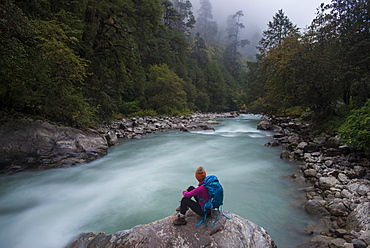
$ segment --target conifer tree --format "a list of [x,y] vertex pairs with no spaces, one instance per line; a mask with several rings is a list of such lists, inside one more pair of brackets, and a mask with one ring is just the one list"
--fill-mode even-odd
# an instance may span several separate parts
[[198,16],[197,20],[196,25],[197,30],[202,38],[208,43],[217,41],[216,40],[216,36],[218,27],[217,26],[217,22],[213,21],[212,6],[209,0],[200,0],[201,7],[198,11],[199,16]]
[[180,32],[181,33],[187,35],[189,35],[189,30],[193,28],[196,22],[192,10],[192,5],[190,1],[188,0],[173,0],[173,8],[177,11],[178,15],[177,21],[175,22],[174,23],[173,28]]
[[241,67],[240,61],[241,55],[238,50],[239,47],[242,47],[250,43],[248,39],[240,39],[240,29],[246,28],[240,20],[243,15],[244,17],[243,11],[238,11],[233,15],[228,17],[227,28],[228,40],[228,44],[225,49],[224,54],[224,62],[230,73],[236,78],[238,77],[240,72]]
[[289,18],[285,15],[282,9],[280,9],[275,15],[273,18],[273,21],[269,21],[268,25],[268,29],[263,32],[263,37],[260,42],[260,47],[258,47],[260,51],[260,52],[263,56],[268,50],[276,45],[281,44],[284,38],[285,38],[299,31],[299,28],[291,22]]

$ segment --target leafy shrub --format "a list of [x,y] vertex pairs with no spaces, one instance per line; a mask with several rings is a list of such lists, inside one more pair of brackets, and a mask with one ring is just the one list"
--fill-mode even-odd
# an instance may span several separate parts
[[132,101],[130,102],[123,102],[121,105],[120,109],[120,113],[124,114],[125,115],[129,115],[133,113],[135,113],[141,111],[141,108],[138,106],[140,105],[139,101]]
[[129,116],[132,116],[156,116],[158,115],[156,111],[154,110],[141,110],[139,111],[134,113]]
[[149,108],[153,109],[160,114],[170,115],[177,114],[175,112],[187,112],[187,102],[186,104],[187,97],[186,93],[184,89],[185,81],[181,78],[165,64],[160,65],[155,65],[151,66],[148,76],[149,81],[146,87],[146,94],[149,106]]
[[338,135],[343,138],[346,143],[351,146],[358,149],[370,149],[370,98],[366,104],[362,107],[351,112],[352,114],[347,117],[344,123],[340,126]]

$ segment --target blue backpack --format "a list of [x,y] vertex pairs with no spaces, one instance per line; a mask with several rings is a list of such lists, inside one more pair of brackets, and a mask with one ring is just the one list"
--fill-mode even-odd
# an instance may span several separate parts
[[[220,208],[223,204],[223,189],[218,179],[215,175],[210,175],[205,178],[203,184],[207,189],[209,195],[209,199],[207,202],[202,198],[199,199],[204,202],[204,218],[196,225],[199,226],[204,222],[207,217],[207,212],[213,209],[217,209],[219,213],[221,212]],[[218,219],[218,215],[217,215],[211,227],[213,227]],[[227,219],[231,219],[225,215],[222,213],[222,215],[226,217]]]

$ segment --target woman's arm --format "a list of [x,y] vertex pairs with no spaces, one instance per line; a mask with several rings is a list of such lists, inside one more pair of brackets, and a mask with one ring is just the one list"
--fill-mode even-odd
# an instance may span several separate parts
[[185,191],[183,191],[183,196],[186,197],[190,197],[202,195],[203,190],[204,186],[200,186],[198,187],[193,190],[189,192]]

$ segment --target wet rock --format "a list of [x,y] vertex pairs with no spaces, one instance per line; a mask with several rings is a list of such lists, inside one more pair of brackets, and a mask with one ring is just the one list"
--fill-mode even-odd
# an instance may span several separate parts
[[266,120],[263,120],[259,122],[257,126],[257,129],[262,130],[271,130],[271,126],[272,127],[270,122]]
[[109,146],[113,146],[118,144],[119,142],[118,143],[118,138],[116,132],[114,130],[110,130],[105,136],[105,137],[107,141]]
[[330,189],[330,188],[335,186],[340,183],[335,177],[329,176],[331,177],[323,177],[319,178],[319,184],[321,189]]
[[[90,233],[82,234],[67,247],[70,248],[93,247],[106,248],[133,247],[243,247],[266,248],[276,248],[274,242],[264,229],[251,222],[231,213],[226,212],[224,213],[232,219],[229,220],[220,216],[214,227],[208,227],[204,225],[198,227],[197,224],[201,218],[192,212],[188,210],[187,219],[187,225],[181,226],[174,226],[172,222],[176,217],[177,213],[164,219],[145,225],[140,225],[128,230],[121,231],[111,235],[107,235],[103,233],[97,235]],[[217,214],[215,211],[210,218],[205,221],[211,224]]]
[[306,182],[306,180],[304,176],[300,174],[294,173],[289,177],[295,181],[295,182],[300,183],[302,184]]
[[310,241],[310,242],[296,246],[296,248],[328,248],[328,247],[327,243],[320,241]]
[[270,147],[275,147],[281,145],[279,143],[275,141],[272,141],[267,143],[263,146]]
[[348,229],[352,229],[356,231],[360,231],[363,230],[367,231],[370,230],[370,214],[369,216],[370,210],[370,202],[360,203],[349,215],[346,224]]
[[211,120],[203,122],[209,125],[218,125],[221,123],[219,121]]
[[329,248],[329,245],[334,238],[327,236],[323,235],[319,235],[311,239],[311,241],[316,242],[320,242],[325,244],[327,248],[328,246]]
[[287,150],[283,150],[280,155],[280,158],[283,159],[291,160],[294,155],[290,152]]
[[[307,212],[320,217],[320,221],[333,231],[321,233],[323,234],[305,245],[314,247],[321,246],[323,241],[326,244],[322,247],[341,247],[350,248],[354,245],[350,243],[355,236],[358,240],[360,235],[356,232],[363,232],[369,229],[369,209],[366,204],[370,204],[370,166],[369,153],[351,150],[347,145],[343,144],[339,138],[333,134],[326,134],[319,130],[311,129],[312,125],[304,125],[298,118],[283,117],[275,118],[269,121],[282,128],[274,139],[281,144],[285,150],[281,153],[280,158],[289,160],[302,162],[299,166],[303,175],[314,187],[306,193],[308,201],[305,207]],[[332,242],[332,238],[338,238]],[[347,233],[343,235],[346,229]]]
[[317,175],[317,171],[314,169],[308,169],[303,172],[306,177],[315,177]]
[[332,148],[339,148],[340,144],[341,146],[340,139],[337,137],[330,137],[324,144],[325,147]]
[[39,170],[51,168],[55,168],[68,167],[77,164],[88,162],[103,156],[107,153],[108,146],[106,138],[94,130],[81,130],[74,128],[54,124],[41,120],[37,120],[21,115],[11,116],[0,112],[0,173],[12,173],[24,170]]
[[324,153],[325,156],[332,157],[336,156],[341,155],[341,150],[337,148],[327,148]]
[[346,235],[348,233],[346,229],[336,229],[335,231],[335,235],[338,237],[342,237]]
[[370,230],[366,230],[368,231],[362,231],[364,232],[360,235],[359,239],[364,241],[366,244],[366,245],[370,246]]
[[323,145],[326,141],[326,137],[315,137],[313,140],[313,142],[317,144],[318,145]]
[[336,238],[336,239],[331,240],[329,245],[330,247],[332,246],[338,248],[344,248],[344,246],[346,242],[344,239],[340,238]]
[[276,139],[283,138],[285,135],[282,133],[276,133],[276,135],[275,133],[273,137]]
[[310,200],[306,203],[305,208],[308,213],[315,216],[328,216],[330,215],[329,211],[325,208],[325,205],[321,202],[323,201],[312,199],[314,200]]
[[346,184],[350,181],[349,180],[347,176],[343,173],[339,173],[338,175],[338,179],[341,183]]
[[318,146],[314,143],[313,142],[309,142],[307,146],[305,147],[304,151],[310,153],[314,152],[318,150]]
[[296,148],[299,149],[304,150],[308,144],[307,142],[300,142],[297,146]]
[[347,216],[348,214],[347,209],[342,202],[336,202],[338,203],[335,203],[328,205],[328,209],[331,214],[331,215],[336,216]]
[[343,145],[339,146],[339,148],[341,152],[341,154],[345,154],[345,155],[350,153],[350,147],[347,145]]
[[365,176],[366,174],[366,169],[364,167],[360,166],[354,166],[353,171],[354,169],[355,177],[357,178],[361,178]]
[[201,122],[196,122],[192,123],[186,126],[186,129],[195,130],[211,130],[215,131],[213,130],[216,130],[209,125],[205,123]]
[[352,239],[352,243],[354,248],[365,248],[369,247],[367,245],[363,240],[359,239],[354,239],[353,241]]

